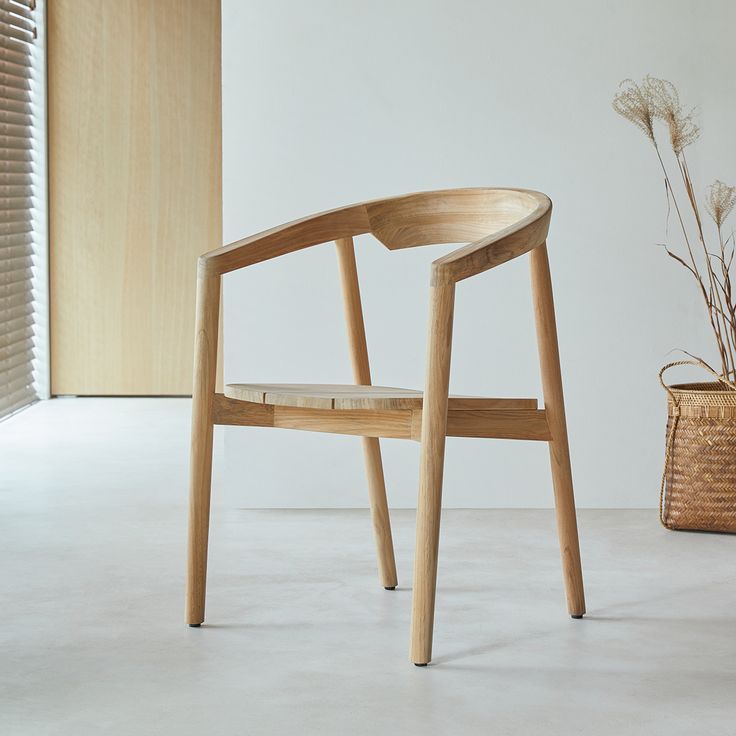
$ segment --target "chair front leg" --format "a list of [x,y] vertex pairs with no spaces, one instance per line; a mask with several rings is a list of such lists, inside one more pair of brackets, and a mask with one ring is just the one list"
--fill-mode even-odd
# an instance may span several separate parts
[[413,592],[411,644],[410,660],[418,666],[424,666],[431,660],[435,601],[445,445],[447,417],[454,299],[454,283],[440,283],[432,286],[431,291],[427,369],[422,416],[419,495],[418,497]]
[[568,609],[573,618],[582,618],[585,612],[585,602],[568,440],[552,287],[546,243],[531,251],[530,258],[532,288],[545,409],[550,432],[549,450],[555,500],[556,518]]
[[220,277],[200,270],[198,276],[195,339],[194,378],[191,441],[187,592],[186,599],[186,622],[191,626],[199,626],[204,620],[212,465],[213,439],[213,402],[216,382],[217,360],[217,344],[219,321]]

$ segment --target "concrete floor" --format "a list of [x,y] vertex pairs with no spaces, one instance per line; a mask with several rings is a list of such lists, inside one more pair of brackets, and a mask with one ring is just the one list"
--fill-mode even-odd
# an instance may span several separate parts
[[0,593],[4,625],[0,631],[0,735],[11,736],[50,734],[267,735],[290,734],[461,734],[647,734],[735,734],[736,725],[736,537],[665,532],[652,511],[581,511],[580,522],[589,616],[574,622],[566,614],[551,511],[449,511],[444,514],[433,666],[418,670],[407,661],[414,513],[400,510],[393,515],[400,588],[386,593],[377,583],[367,511],[250,511],[214,506],[207,625],[195,630],[183,625],[187,400],[59,400],[34,407],[0,425]]

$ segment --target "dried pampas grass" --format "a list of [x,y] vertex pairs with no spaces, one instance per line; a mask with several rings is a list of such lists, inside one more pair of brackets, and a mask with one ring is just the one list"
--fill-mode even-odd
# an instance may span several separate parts
[[[694,119],[694,109],[686,111],[681,104],[678,91],[672,83],[666,80],[647,76],[639,83],[629,79],[622,81],[612,104],[614,110],[635,125],[653,144],[664,175],[668,203],[674,205],[685,247],[679,254],[668,244],[664,244],[667,254],[690,272],[695,278],[704,301],[720,357],[722,374],[725,378],[736,378],[736,299],[732,286],[731,271],[736,249],[734,233],[724,234],[722,226],[736,204],[736,188],[717,180],[706,191],[705,208],[716,225],[718,247],[708,248],[698,201],[689,172],[684,150],[699,138],[700,130]],[[687,208],[680,207],[680,199],[675,193],[669,173],[661,155],[655,132],[655,123],[659,119],[668,127],[670,145],[673,151],[687,200]]]

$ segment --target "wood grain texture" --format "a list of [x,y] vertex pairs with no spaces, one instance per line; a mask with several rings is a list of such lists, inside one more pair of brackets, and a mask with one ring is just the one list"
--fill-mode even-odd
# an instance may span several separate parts
[[[233,399],[221,394],[214,394],[214,423],[225,425],[271,427],[354,435],[369,437],[382,437],[420,441],[423,416],[422,410],[403,409],[383,410],[348,410],[318,409],[298,407],[298,412],[284,412],[285,407]],[[549,441],[550,434],[545,411],[541,409],[488,409],[484,410],[464,409],[448,409],[446,436],[541,441]]]
[[356,204],[305,217],[234,242],[207,255],[207,269],[222,274],[332,240],[342,240],[370,232],[384,245],[391,250],[437,243],[474,242],[435,261],[434,278],[444,282],[459,281],[527,252],[544,241],[549,223],[552,202],[543,194],[529,190],[493,188],[473,188],[422,192]]
[[197,304],[195,330],[190,467],[190,497],[189,504],[186,621],[191,625],[200,625],[204,619],[212,465],[213,429],[215,417],[215,393],[217,366],[221,277],[208,274],[205,269],[200,268],[197,281]]
[[555,500],[556,518],[568,609],[571,615],[578,617],[585,613],[585,602],[568,439],[552,287],[546,243],[531,252],[530,262],[531,280],[544,401],[551,438],[549,449]]
[[[274,405],[340,410],[361,409],[391,410],[396,409],[422,409],[423,393],[417,390],[381,386],[334,384],[228,384],[225,388],[225,395],[232,399]],[[501,410],[536,409],[538,399],[530,398],[526,399],[460,396],[451,395],[449,399],[449,409]]]
[[213,423],[217,425],[272,427],[274,411],[273,406],[257,402],[246,402],[228,397],[220,393],[216,393],[213,398]]
[[49,185],[51,264],[52,393],[59,394],[139,395],[186,395],[191,393],[195,287],[192,275],[198,254],[222,244],[221,201],[220,0],[48,0],[48,57]]
[[427,664],[431,659],[436,585],[447,416],[455,288],[452,283],[431,286],[426,377],[421,435],[420,469],[413,585],[410,654],[411,661],[420,665]]
[[[449,409],[447,415],[446,436],[545,441],[551,439],[545,411],[534,409],[480,410],[457,410]],[[421,427],[423,411],[416,411],[414,421]]]
[[[398,583],[385,482],[379,438],[363,437],[362,442],[372,520],[381,584],[387,589],[395,589]],[[336,247],[347,333],[354,380],[362,386],[370,386],[371,380],[369,359],[353,239],[344,238],[336,240]]]

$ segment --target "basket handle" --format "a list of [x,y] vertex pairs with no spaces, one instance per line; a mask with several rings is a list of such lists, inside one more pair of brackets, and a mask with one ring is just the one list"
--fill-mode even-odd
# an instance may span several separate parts
[[724,385],[736,392],[736,384],[716,372],[702,360],[698,359],[694,360],[684,360],[672,362],[663,366],[658,375],[660,383],[672,400],[675,405],[678,403],[675,396],[671,390],[671,386],[666,383],[663,378],[664,373],[671,368],[683,365],[691,365],[702,368]]

